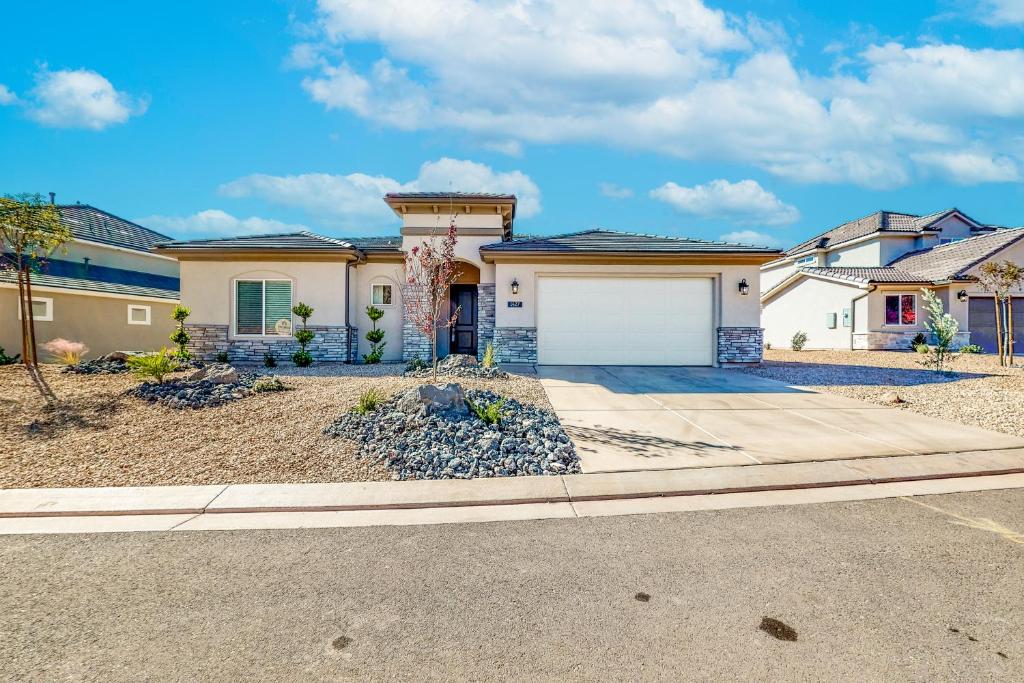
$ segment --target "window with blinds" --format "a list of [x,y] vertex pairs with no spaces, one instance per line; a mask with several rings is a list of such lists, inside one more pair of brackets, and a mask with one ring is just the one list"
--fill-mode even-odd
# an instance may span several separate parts
[[290,280],[237,280],[236,285],[236,322],[235,333],[241,335],[277,335],[288,336],[292,333],[291,317],[292,297]]

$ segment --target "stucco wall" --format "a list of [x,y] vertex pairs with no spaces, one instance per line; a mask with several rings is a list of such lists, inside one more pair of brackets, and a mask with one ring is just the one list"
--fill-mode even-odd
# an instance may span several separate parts
[[402,360],[402,303],[403,265],[399,263],[368,263],[353,267],[351,283],[352,292],[350,324],[358,328],[359,341],[358,356],[360,362],[363,355],[369,353],[371,345],[365,338],[366,333],[373,327],[365,312],[371,301],[371,285],[376,284],[392,284],[392,304],[388,306],[378,305],[377,307],[384,311],[384,316],[377,324],[378,328],[385,330],[385,351],[384,360]]
[[[494,264],[484,263],[480,256],[479,250],[481,246],[501,241],[500,235],[458,235],[455,251],[456,258],[472,264],[480,270],[480,283],[493,283],[495,275]],[[430,239],[429,236],[408,235],[403,237],[403,250],[408,254],[412,248],[421,244]]]
[[[777,348],[790,348],[793,335],[800,330],[808,334],[806,349],[849,349],[851,345],[851,328],[843,326],[843,309],[852,307],[851,301],[864,291],[854,286],[804,277],[782,294],[771,299],[765,304],[762,313],[762,323],[765,330],[765,341]],[[836,328],[830,329],[827,323],[827,313],[836,313]]]
[[862,243],[830,251],[826,257],[826,266],[876,266],[881,265],[882,251],[881,240],[872,240]]
[[[671,265],[653,266],[611,264],[607,265],[565,264],[504,264],[498,263],[495,272],[496,294],[496,327],[536,328],[536,279],[546,274],[570,274],[608,276],[653,275],[698,276],[714,278],[719,284],[715,289],[716,309],[720,313],[715,325],[726,327],[760,327],[759,283],[760,271],[758,266]],[[744,297],[738,293],[738,284],[741,279],[746,279],[751,292]],[[520,285],[518,295],[512,295],[510,284],[514,278]],[[522,308],[508,308],[509,300],[522,302]],[[608,315],[614,316],[616,311],[609,309]]]
[[795,272],[796,266],[792,261],[761,269],[760,278],[760,292],[765,292],[778,284]]
[[179,266],[176,260],[138,252],[85,244],[76,241],[67,245],[67,254],[60,250],[54,253],[53,258],[64,260],[81,262],[84,257],[89,257],[90,265],[101,266],[153,273],[173,277],[179,277]]
[[[153,350],[172,345],[168,338],[174,327],[170,315],[175,303],[170,302],[104,297],[48,291],[34,288],[33,298],[49,298],[53,300],[53,321],[35,321],[36,337],[39,345],[58,337],[84,343],[90,350],[86,357],[94,358],[115,350]],[[17,289],[1,287],[0,295],[0,344],[10,356],[21,352],[20,321],[18,317]],[[150,325],[128,325],[128,304],[150,306]],[[46,353],[40,348],[40,360],[46,360]]]
[[264,261],[185,261],[181,262],[181,303],[193,310],[188,322],[194,324],[231,324],[231,335],[234,336],[234,318],[233,314],[234,280],[239,279],[288,279],[292,281],[293,304],[302,301],[316,309],[309,324],[320,326],[342,326],[345,321],[345,262]]

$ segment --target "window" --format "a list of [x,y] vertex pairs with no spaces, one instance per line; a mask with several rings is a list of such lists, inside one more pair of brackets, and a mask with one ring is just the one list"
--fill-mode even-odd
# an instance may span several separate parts
[[916,324],[916,295],[908,294],[890,295],[885,296],[885,325],[903,325],[908,326]]
[[127,308],[127,323],[130,325],[151,325],[151,307],[143,305],[135,305],[129,304]]
[[393,301],[392,296],[392,285],[388,284],[373,284],[371,287],[371,304],[377,306],[387,306],[392,305]]
[[[53,298],[32,297],[32,314],[34,321],[41,322],[53,321]],[[19,299],[19,310],[18,308],[19,321],[21,318],[21,308]]]
[[239,335],[259,335],[290,336],[292,332],[291,310],[292,304],[292,282],[287,280],[236,280],[235,317],[235,333]]
[[814,255],[809,255],[811,256],[806,256],[801,258],[796,261],[796,265],[802,265],[814,262],[818,258]]

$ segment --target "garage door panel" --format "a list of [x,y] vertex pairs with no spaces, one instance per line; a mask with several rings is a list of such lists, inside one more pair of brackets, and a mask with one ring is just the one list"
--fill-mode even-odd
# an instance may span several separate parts
[[537,317],[539,362],[546,364],[706,365],[712,364],[712,335],[713,317],[712,284],[710,278],[661,278],[541,277],[538,282]]

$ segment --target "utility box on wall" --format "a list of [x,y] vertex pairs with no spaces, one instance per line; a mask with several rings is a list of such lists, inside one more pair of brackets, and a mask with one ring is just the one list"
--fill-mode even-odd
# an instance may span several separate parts
[[826,324],[829,329],[835,329],[837,326],[837,314],[832,312],[826,314]]

